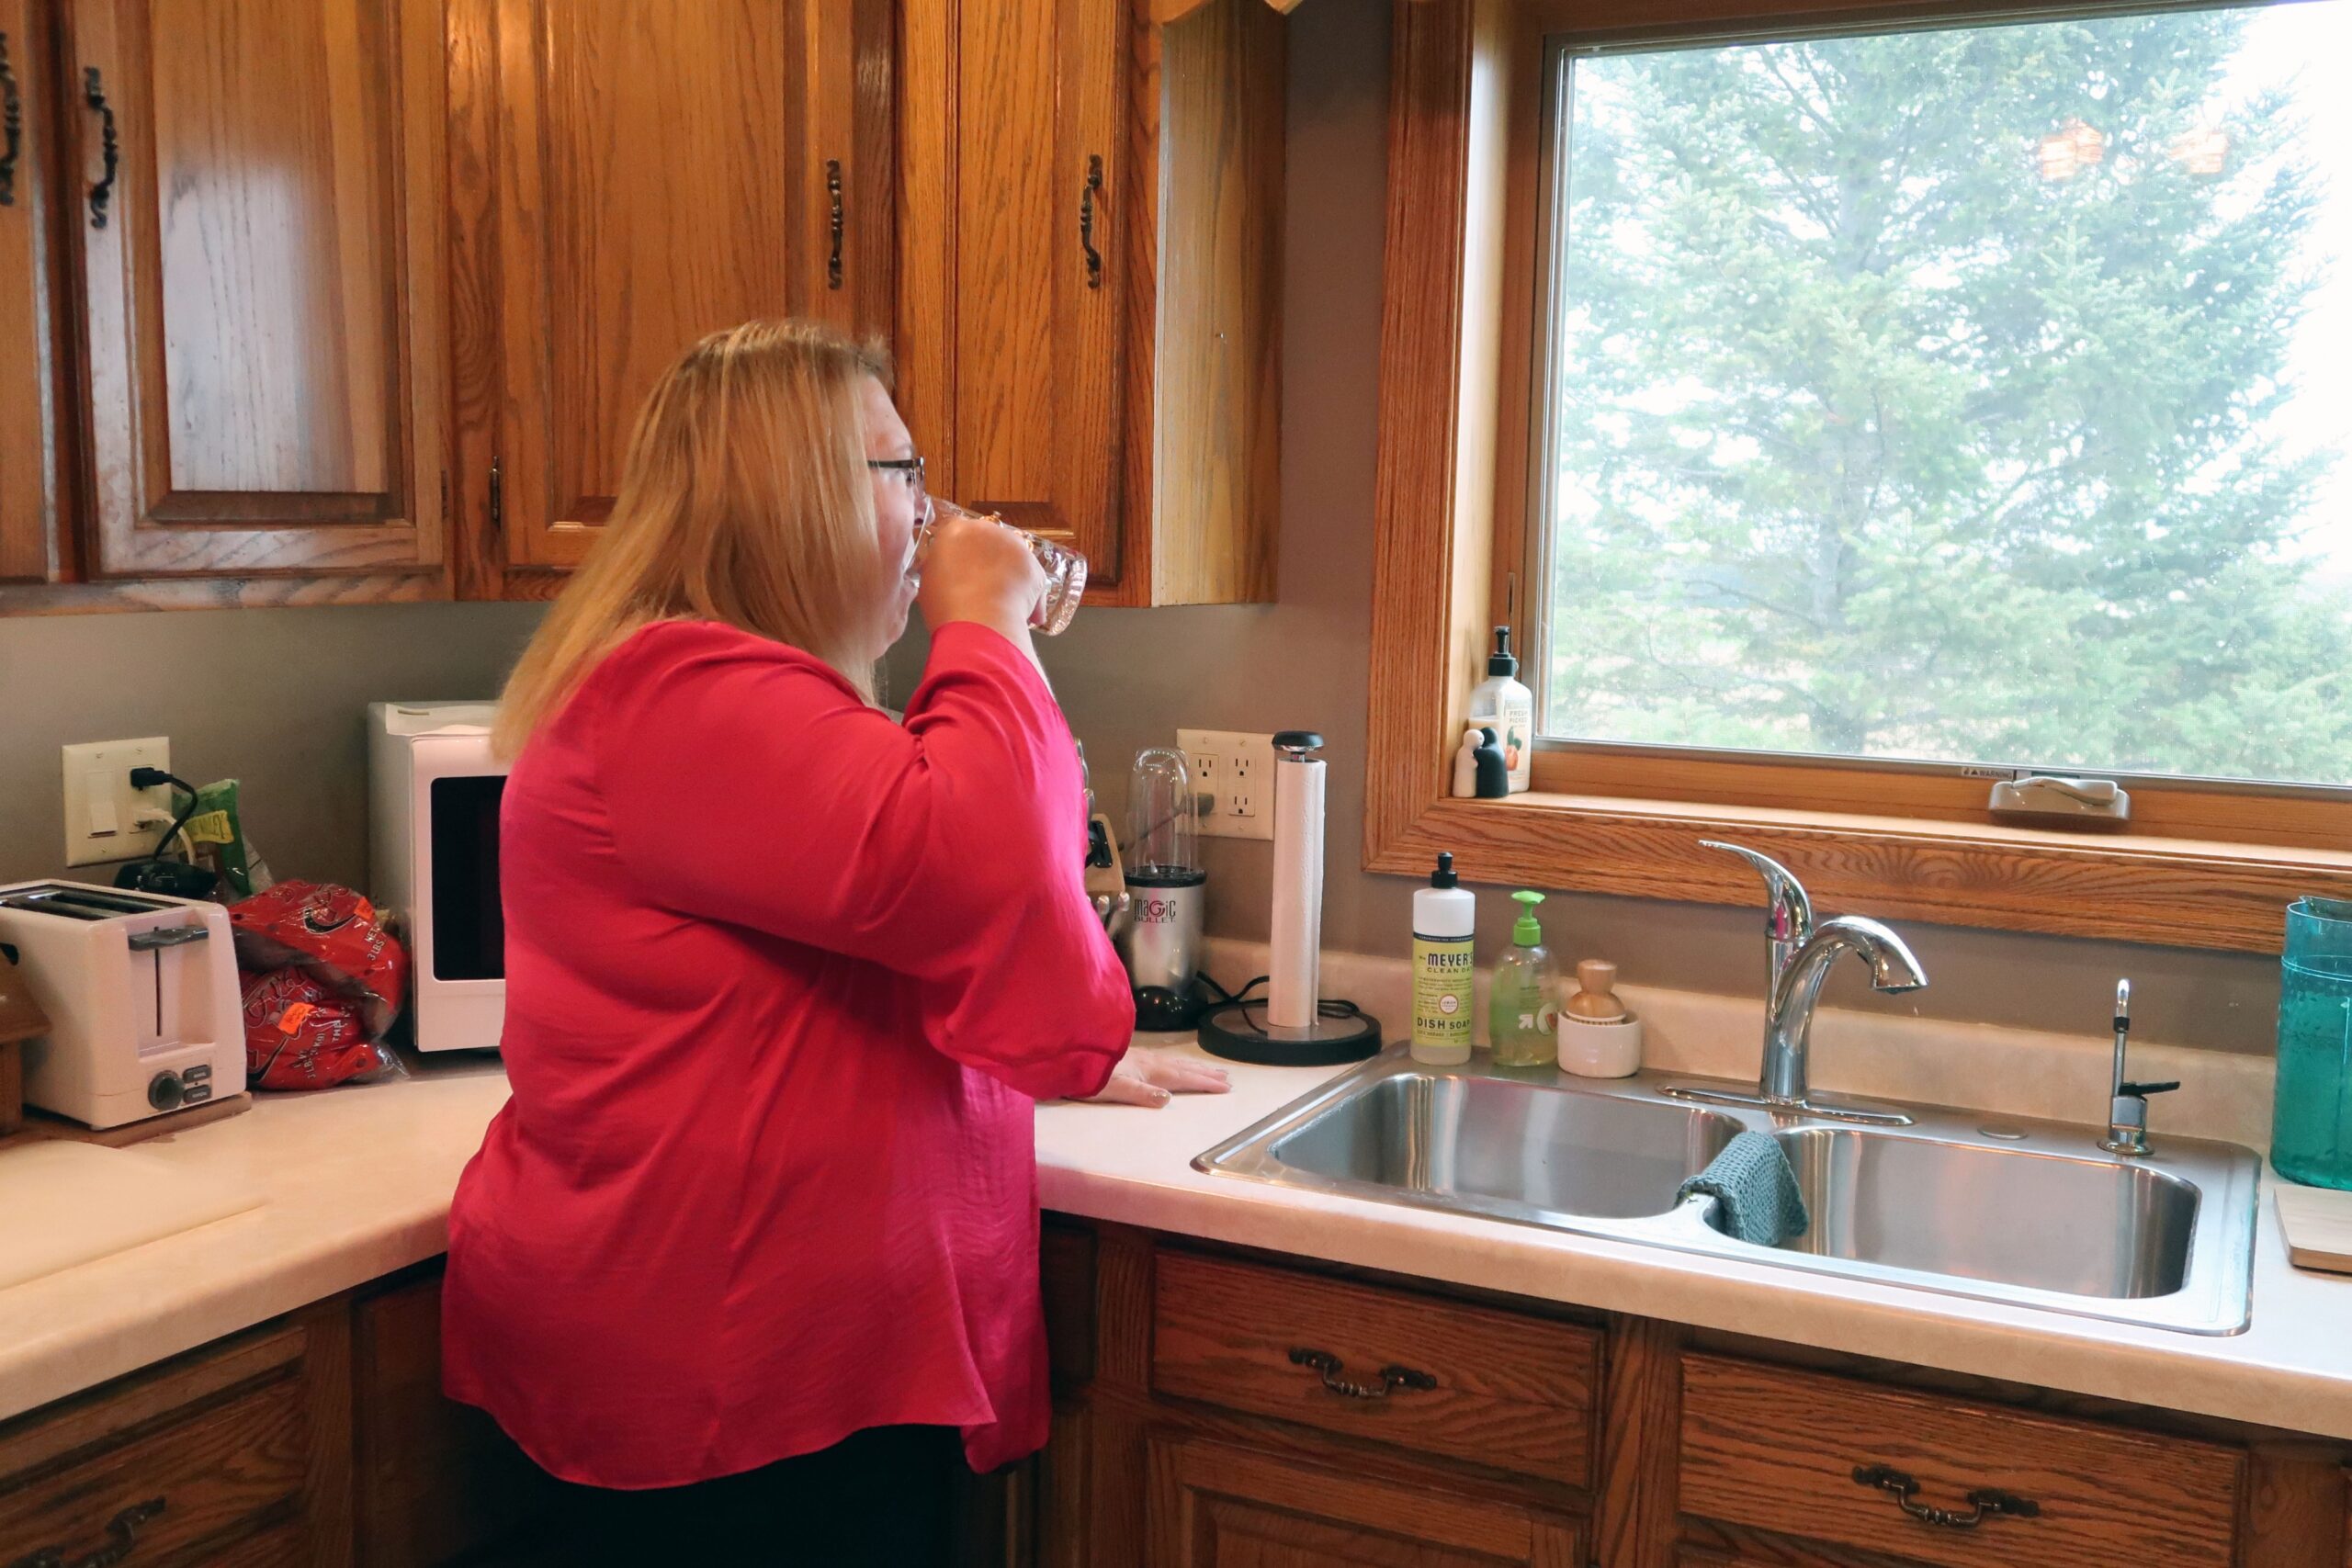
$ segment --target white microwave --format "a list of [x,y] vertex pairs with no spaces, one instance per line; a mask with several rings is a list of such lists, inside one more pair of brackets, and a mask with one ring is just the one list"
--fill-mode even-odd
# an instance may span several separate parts
[[505,976],[499,864],[499,814],[508,767],[492,758],[490,740],[491,704],[369,704],[371,892],[409,943],[413,996],[408,1013],[417,1050],[493,1049],[500,1042],[505,1003]]

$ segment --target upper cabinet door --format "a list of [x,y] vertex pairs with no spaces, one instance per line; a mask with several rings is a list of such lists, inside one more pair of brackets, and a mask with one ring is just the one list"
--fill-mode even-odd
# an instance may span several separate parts
[[1133,24],[1125,0],[907,0],[904,69],[901,344],[907,361],[906,399],[917,435],[941,465],[940,491],[1045,536],[1076,543],[1101,582],[1116,581],[1125,411],[1121,400],[1131,240],[1151,232],[1125,120]]
[[855,332],[888,321],[888,98],[860,78],[888,79],[888,0],[490,0],[495,102],[490,125],[499,398],[492,441],[504,570],[570,567],[583,556],[613,506],[634,418],[658,375],[703,334],[757,317],[820,316]]
[[0,0],[0,584],[44,582],[62,575],[56,421],[51,370],[53,325],[50,165],[54,107],[49,100],[49,10],[37,0]]
[[71,0],[64,118],[73,125],[67,184],[58,194],[84,272],[90,501],[96,574],[311,572],[433,567],[442,557],[447,355],[442,299],[445,120],[441,0]]

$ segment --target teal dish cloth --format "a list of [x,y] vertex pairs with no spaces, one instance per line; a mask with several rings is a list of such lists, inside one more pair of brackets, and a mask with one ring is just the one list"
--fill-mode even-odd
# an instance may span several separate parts
[[1716,1228],[1742,1241],[1768,1247],[1804,1235],[1810,1221],[1792,1166],[1775,1137],[1748,1130],[1736,1134],[1700,1173],[1683,1181],[1678,1192],[1678,1202],[1696,1192],[1717,1199]]

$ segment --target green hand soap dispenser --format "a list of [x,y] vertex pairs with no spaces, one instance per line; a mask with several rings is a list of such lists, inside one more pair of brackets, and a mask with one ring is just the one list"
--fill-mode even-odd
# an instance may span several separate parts
[[1497,963],[1489,993],[1488,1032],[1492,1061],[1497,1066],[1540,1067],[1555,1064],[1557,1045],[1553,963],[1534,911],[1544,896],[1523,889],[1511,895],[1521,909],[1513,930],[1513,944]]

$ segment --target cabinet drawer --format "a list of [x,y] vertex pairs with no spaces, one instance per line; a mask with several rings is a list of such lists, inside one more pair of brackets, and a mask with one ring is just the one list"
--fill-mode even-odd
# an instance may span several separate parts
[[1591,1410],[1598,1380],[1598,1336],[1572,1325],[1215,1259],[1163,1254],[1158,1262],[1152,1385],[1159,1392],[1577,1485],[1589,1483]]
[[[1679,1464],[1680,1511],[1732,1524],[1849,1545],[1925,1563],[2042,1568],[2053,1563],[2126,1562],[2151,1568],[2230,1568],[2243,1461],[2237,1450],[2201,1441],[2150,1435],[1704,1355],[1684,1357]],[[2031,1505],[2033,1516],[1994,1515],[1971,1529],[1924,1521],[1906,1513],[1895,1493],[1856,1474],[1875,1466],[1913,1478],[1917,1506],[1965,1512],[1971,1494],[1990,1488]]]
[[[288,1332],[177,1375],[191,1380],[187,1389],[173,1389],[174,1380],[19,1432],[0,1442],[0,1462],[14,1473],[0,1475],[0,1562],[12,1563],[51,1548],[76,1563],[98,1550],[135,1540],[137,1560],[177,1561],[192,1548],[209,1548],[188,1561],[298,1563],[308,1551],[300,1529],[309,1461],[309,1417],[301,1372],[300,1336]],[[151,1393],[189,1392],[187,1400],[153,1410]]]

